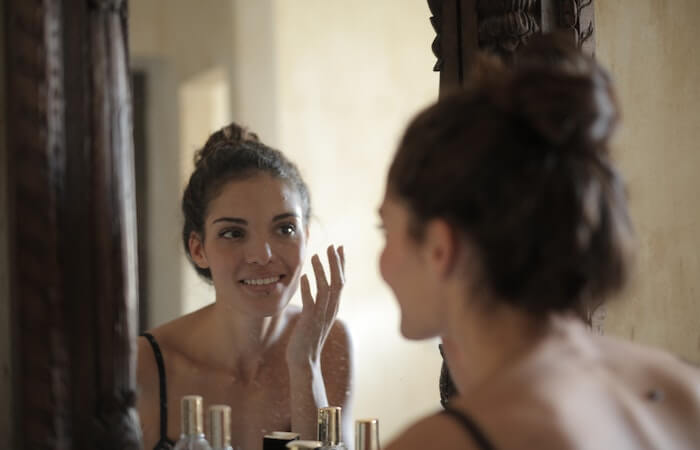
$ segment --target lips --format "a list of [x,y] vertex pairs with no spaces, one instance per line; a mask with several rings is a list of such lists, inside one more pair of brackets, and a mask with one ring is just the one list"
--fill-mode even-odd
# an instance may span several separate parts
[[278,276],[259,277],[251,278],[247,278],[239,281],[243,284],[250,286],[262,286],[271,285],[276,283],[282,279],[283,275],[276,275]]
[[265,272],[266,273],[253,273],[245,276],[241,279],[238,280],[240,284],[245,287],[256,291],[270,289],[285,279],[286,275],[285,274]]

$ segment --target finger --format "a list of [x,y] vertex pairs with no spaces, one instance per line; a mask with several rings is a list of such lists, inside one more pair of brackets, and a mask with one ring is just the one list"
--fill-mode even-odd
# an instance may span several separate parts
[[345,262],[344,245],[343,247],[342,245],[338,247],[338,253],[340,257],[341,267],[344,276],[345,268]]
[[309,310],[313,309],[314,305],[313,297],[312,296],[308,277],[305,273],[301,278],[300,283],[300,289],[301,293],[303,310]]
[[316,281],[317,291],[316,301],[317,305],[321,300],[325,305],[329,292],[329,287],[325,272],[320,259],[316,253],[311,260],[314,273]]
[[329,263],[331,277],[331,281],[330,288],[332,294],[339,290],[343,284],[343,280],[342,265],[340,257],[333,245],[330,245],[327,250],[327,255]]
[[327,251],[331,275],[330,296],[329,294],[327,313],[327,319],[330,323],[338,313],[340,293],[344,284],[344,275],[342,269],[342,263],[339,255],[334,246],[329,246]]

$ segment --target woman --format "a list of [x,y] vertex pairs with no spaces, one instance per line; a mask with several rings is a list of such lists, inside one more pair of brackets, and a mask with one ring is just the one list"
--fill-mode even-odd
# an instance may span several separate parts
[[[350,414],[351,355],[349,335],[344,325],[335,319],[343,280],[344,250],[330,246],[326,252],[331,276],[327,278],[318,254],[311,258],[316,284],[316,298],[312,296],[308,277],[300,274],[306,251],[310,205],[308,191],[295,166],[279,152],[264,145],[255,136],[232,124],[211,136],[195,157],[195,166],[182,200],[184,223],[182,236],[185,250],[196,271],[214,286],[215,301],[208,306],[151,330],[139,339],[138,357],[139,409],[146,448],[169,448],[180,434],[180,397],[189,394],[202,395],[205,405],[226,403],[232,407],[232,445],[248,450],[261,448],[263,435],[271,431],[295,431],[305,438],[315,438],[317,408],[328,404],[344,407],[344,429],[348,429]],[[303,309],[287,306],[300,282]]]
[[424,419],[410,427],[389,446],[389,450],[434,449],[581,449],[698,448],[700,444],[700,376],[696,370],[663,352],[616,339],[591,334],[580,319],[581,302],[595,302],[623,288],[629,269],[633,232],[628,217],[623,183],[608,157],[608,141],[619,117],[609,76],[592,60],[561,41],[542,39],[526,52],[517,68],[509,70],[492,63],[485,65],[468,90],[448,97],[420,113],[408,127],[390,169],[385,196],[380,211],[387,238],[380,262],[382,276],[392,289],[401,308],[401,334],[410,339],[442,337],[447,363],[460,395],[450,400],[446,411]]

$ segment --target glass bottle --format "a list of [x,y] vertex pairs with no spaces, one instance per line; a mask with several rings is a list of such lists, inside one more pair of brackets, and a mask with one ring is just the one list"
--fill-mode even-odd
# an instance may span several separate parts
[[231,422],[231,408],[226,405],[213,405],[208,408],[209,414],[209,439],[211,443],[212,450],[233,450],[231,443],[230,420]]
[[301,440],[295,440],[286,444],[286,448],[292,450],[298,450],[319,449],[323,449],[323,443],[319,441]]
[[263,450],[283,450],[287,449],[286,444],[292,441],[297,440],[301,437],[298,433],[274,431],[270,433],[263,436]]
[[318,441],[321,441],[323,445],[321,447],[322,450],[346,450],[346,446],[342,441],[341,428],[342,430],[341,413],[341,407],[325,407],[318,410],[318,431],[317,435]]
[[201,396],[195,395],[188,395],[181,398],[181,435],[173,450],[212,450],[203,432],[203,401]]
[[380,450],[378,430],[378,419],[363,419],[356,421],[355,438],[355,450]]

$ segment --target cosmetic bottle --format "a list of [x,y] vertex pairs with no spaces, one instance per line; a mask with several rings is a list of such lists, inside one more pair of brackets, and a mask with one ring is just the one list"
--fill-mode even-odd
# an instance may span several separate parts
[[213,405],[208,408],[209,414],[209,439],[211,444],[212,450],[233,450],[231,443],[230,421],[231,419],[231,408],[226,405]]
[[324,449],[322,442],[318,441],[302,440],[295,440],[286,444],[286,449],[297,450],[320,449]]
[[380,450],[378,428],[378,419],[363,419],[355,421],[355,450]]
[[342,441],[341,428],[342,430],[341,413],[341,407],[326,407],[318,409],[318,418],[317,439],[323,444],[321,450],[346,450],[346,446]]
[[300,437],[299,433],[287,432],[274,431],[270,433],[263,436],[263,450],[283,450],[287,449],[286,444],[292,441],[298,440]]
[[203,432],[203,401],[201,396],[193,395],[188,395],[181,398],[181,434],[180,438],[174,447],[174,450],[212,450]]

